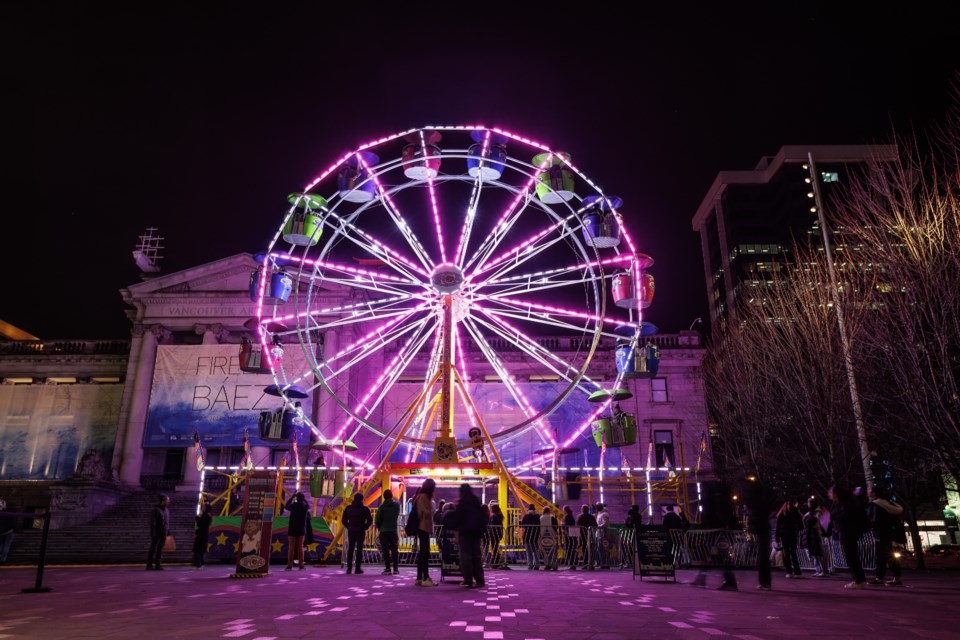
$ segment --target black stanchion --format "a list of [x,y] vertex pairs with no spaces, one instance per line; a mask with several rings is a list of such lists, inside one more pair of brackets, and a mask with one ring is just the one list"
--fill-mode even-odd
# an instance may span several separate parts
[[[52,587],[46,587],[42,585],[43,576],[45,564],[45,559],[48,537],[51,515],[48,510],[42,515],[43,523],[40,552],[37,567],[35,583],[34,587],[26,588],[21,589],[23,593],[44,593],[52,591]],[[30,515],[28,514],[19,514],[22,515]]]

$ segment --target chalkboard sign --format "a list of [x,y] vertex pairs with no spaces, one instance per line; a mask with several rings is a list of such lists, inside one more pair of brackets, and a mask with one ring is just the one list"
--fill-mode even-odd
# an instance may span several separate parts
[[440,552],[441,564],[441,580],[445,577],[458,577],[462,576],[460,565],[459,550],[459,543],[456,530],[446,528],[443,526],[438,534],[438,544]]
[[673,552],[670,532],[657,525],[642,525],[637,528],[635,552],[634,575],[640,575],[641,579],[653,576],[675,578],[675,569],[673,559]]

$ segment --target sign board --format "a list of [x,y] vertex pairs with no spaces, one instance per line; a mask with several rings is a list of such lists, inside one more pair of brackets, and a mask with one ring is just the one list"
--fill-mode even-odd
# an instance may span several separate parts
[[675,578],[675,571],[672,544],[669,531],[657,525],[642,525],[637,528],[635,539],[636,539],[634,565],[634,575],[640,575],[641,579],[654,576]]
[[446,528],[442,527],[438,535],[438,545],[440,550],[441,568],[441,577],[462,577],[462,572],[460,566],[459,541],[456,530]]
[[271,537],[276,501],[276,479],[273,471],[256,471],[248,474],[246,481],[246,499],[244,505],[237,559],[235,577],[257,577],[268,574],[271,548]]

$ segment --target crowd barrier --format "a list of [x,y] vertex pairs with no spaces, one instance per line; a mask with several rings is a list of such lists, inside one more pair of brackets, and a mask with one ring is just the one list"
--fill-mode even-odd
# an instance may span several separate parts
[[[516,525],[507,527],[488,526],[482,537],[481,546],[484,566],[495,568],[522,566],[543,568],[610,569],[633,569],[635,530],[621,526],[599,527],[549,527]],[[675,567],[712,567],[753,568],[757,566],[758,545],[754,536],[745,531],[714,529],[671,530]],[[361,562],[371,565],[383,565],[379,537],[372,527],[365,532]],[[416,538],[406,536],[401,525],[399,531],[399,565],[415,566],[418,553],[418,542]],[[829,538],[822,538],[828,566],[840,569],[849,568],[839,542]],[[868,533],[858,542],[864,570],[875,569],[875,543],[872,533]],[[438,567],[441,563],[441,551],[438,541],[444,539],[444,528],[438,524],[431,535],[430,564]],[[816,564],[798,543],[798,555],[802,569],[813,570]],[[772,541],[769,549],[775,549]]]

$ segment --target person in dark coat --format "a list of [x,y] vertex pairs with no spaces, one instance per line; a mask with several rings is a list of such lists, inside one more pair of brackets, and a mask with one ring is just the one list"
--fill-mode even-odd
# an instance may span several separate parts
[[801,537],[802,546],[806,549],[808,554],[815,564],[815,570],[814,577],[823,577],[826,573],[826,566],[824,562],[824,550],[822,538],[822,528],[820,522],[818,510],[819,504],[816,498],[810,498],[807,503],[808,510],[803,517],[803,529]]
[[398,520],[400,512],[400,504],[394,501],[391,489],[383,490],[383,501],[377,511],[374,523],[378,533],[385,566],[384,575],[399,575],[398,562],[399,539],[398,534]]
[[205,565],[205,555],[209,541],[209,530],[212,520],[212,506],[208,503],[204,503],[200,514],[195,517],[195,536],[192,549],[193,553],[193,566],[200,570]]
[[758,589],[768,591],[772,589],[772,581],[770,561],[770,536],[771,532],[768,507],[770,502],[764,487],[757,476],[749,475],[740,482],[740,494],[747,509],[747,529],[753,535],[758,551]]
[[341,520],[348,536],[348,550],[346,559],[347,569],[347,574],[353,573],[354,565],[356,574],[362,574],[361,562],[364,539],[366,530],[372,525],[373,519],[369,508],[363,504],[363,496],[360,492],[354,495],[352,504],[345,509]]
[[788,501],[783,503],[781,509],[777,512],[775,539],[783,553],[785,569],[787,578],[802,578],[802,572],[799,564],[798,547],[800,533],[803,528],[803,519],[795,503]]
[[597,522],[595,518],[591,513],[588,505],[582,505],[581,512],[576,521],[576,526],[579,527],[580,535],[580,542],[579,547],[584,555],[584,565],[587,570],[594,570],[597,560],[597,554],[592,544],[593,537],[593,533],[597,526]]
[[503,536],[504,515],[499,505],[495,503],[491,503],[490,508],[490,517],[486,535],[491,553],[491,567],[508,569],[509,567],[503,561],[501,549],[501,543]]
[[[906,535],[902,521],[903,507],[890,499],[890,495],[883,489],[875,486],[868,494],[870,501],[868,508],[868,514],[873,525],[877,553],[875,577],[871,580],[869,584],[882,585],[901,586],[901,568],[899,559],[894,551],[894,545],[902,545],[906,543]],[[884,580],[888,563],[893,571],[893,580],[886,582]]]
[[455,521],[458,527],[459,539],[460,565],[463,578],[462,586],[482,588],[485,584],[482,557],[481,542],[487,526],[487,517],[479,498],[474,494],[470,485],[464,482],[459,489],[459,498],[455,510]]
[[157,505],[152,509],[150,517],[150,533],[151,539],[146,568],[148,570],[162,570],[161,562],[164,543],[169,532],[169,513],[167,508],[171,500],[166,494],[160,494]]
[[538,550],[540,531],[540,516],[536,510],[535,505],[529,504],[528,509],[520,522],[523,540],[527,562],[528,570],[539,570],[539,555]]
[[563,544],[566,564],[572,570],[576,570],[578,539],[571,534],[571,527],[576,527],[576,519],[573,513],[572,509],[569,505],[563,507],[564,514],[562,522]]
[[308,527],[307,522],[310,516],[309,507],[302,492],[298,492],[286,503],[286,509],[290,512],[287,531],[288,543],[288,562],[285,570],[292,570],[292,564],[296,557],[300,571],[305,569],[304,554],[304,540]]
[[869,521],[864,508],[858,499],[842,486],[835,485],[829,489],[828,496],[832,502],[830,509],[831,519],[831,534],[839,537],[842,549],[854,580],[844,586],[849,589],[863,589],[866,580],[859,552],[859,540],[869,529]]

